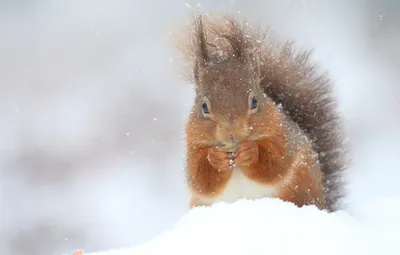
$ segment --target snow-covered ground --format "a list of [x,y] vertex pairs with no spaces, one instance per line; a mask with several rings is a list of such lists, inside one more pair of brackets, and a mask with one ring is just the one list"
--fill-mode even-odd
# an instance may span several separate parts
[[[399,233],[399,216],[400,178],[400,131],[399,69],[400,57],[397,48],[400,44],[395,1],[348,1],[290,0],[222,1],[206,0],[200,2],[206,11],[224,11],[230,8],[251,21],[270,24],[283,35],[296,39],[300,46],[315,47],[315,58],[334,78],[349,134],[354,146],[354,161],[348,175],[349,195],[344,208],[348,213],[328,215],[310,208],[298,209],[276,201],[242,202],[232,205],[219,205],[214,208],[195,210],[186,215],[187,199],[183,175],[183,125],[193,99],[192,88],[183,83],[175,73],[170,45],[166,44],[169,29],[176,22],[187,21],[189,13],[184,1],[95,0],[81,1],[32,0],[28,1],[0,1],[0,254],[25,255],[51,255],[67,253],[81,247],[88,252],[144,245],[160,235],[158,239],[143,247],[143,251],[182,249],[189,247],[165,246],[166,241],[179,244],[199,241],[192,251],[210,248],[206,242],[231,243],[212,249],[251,249],[244,241],[253,242],[272,239],[273,250],[286,240],[282,236],[292,239],[300,249],[304,248],[302,240],[307,240],[311,250],[326,243],[325,252],[365,248],[360,243],[366,241],[371,253],[375,248],[390,252]],[[255,236],[252,227],[264,227],[262,236]],[[203,234],[205,239],[189,238]],[[348,248],[348,237],[355,242]],[[224,234],[226,224],[232,230]],[[299,232],[306,222],[306,232]],[[251,215],[262,215],[262,221]],[[207,236],[199,229],[207,229]],[[238,220],[236,225],[227,223]],[[243,242],[235,241],[243,237]]]
[[377,254],[384,255],[395,255],[400,254],[400,248],[398,244],[400,240],[399,230],[400,222],[400,197],[374,201],[369,201],[369,208],[363,208],[369,213],[368,218],[356,218],[343,211],[332,213],[323,212],[312,206],[300,208],[288,203],[272,199],[263,199],[255,201],[241,200],[232,204],[219,203],[209,208],[196,208],[190,212],[171,229],[149,243],[130,249],[117,249],[96,253],[88,253],[88,255],[144,255],[167,254],[181,255],[186,254],[203,254],[216,255],[223,254],[240,255],[244,254],[259,255],[263,254],[278,255],[306,254],[311,255],[352,255],[356,254],[371,255]]

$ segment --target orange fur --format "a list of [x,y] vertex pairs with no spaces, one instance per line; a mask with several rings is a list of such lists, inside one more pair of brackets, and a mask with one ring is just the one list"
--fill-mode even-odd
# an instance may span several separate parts
[[191,194],[190,207],[209,205],[216,201],[232,201],[243,197],[252,199],[264,196],[274,197],[291,202],[299,206],[314,204],[321,209],[334,210],[338,199],[341,194],[340,183],[335,174],[341,172],[344,168],[342,137],[330,92],[329,81],[323,76],[317,76],[312,66],[308,64],[308,52],[297,55],[293,53],[291,42],[280,45],[278,41],[259,30],[238,23],[232,18],[213,19],[209,16],[205,18],[200,14],[194,16],[193,29],[189,40],[178,42],[178,47],[190,69],[184,75],[195,84],[196,96],[186,127],[187,164],[186,169],[188,184]]
[[323,177],[317,162],[313,158],[311,149],[306,151],[306,152],[301,154],[302,159],[293,170],[294,172],[291,182],[282,189],[279,195],[279,198],[285,201],[291,202],[295,204],[300,207],[304,205],[310,205],[314,204],[320,209],[326,209],[326,204],[324,195],[322,179]]
[[[218,169],[212,166],[209,160],[208,155],[213,154],[221,155],[221,152],[215,152],[214,147],[207,146],[209,147],[200,147],[191,149],[188,156],[188,169],[190,169],[189,178],[188,180],[190,188],[197,193],[211,196],[219,192],[224,186],[227,182],[231,174],[230,170],[222,169]],[[228,158],[226,161],[226,168],[230,169],[229,168]],[[223,158],[218,160],[223,161]]]
[[[299,206],[314,204],[321,209],[326,209],[324,199],[322,180],[322,174],[311,150],[305,150],[300,147],[296,154],[292,155],[288,154],[287,146],[283,138],[272,140],[267,138],[262,140],[255,141],[245,140],[238,147],[234,154],[235,164],[240,167],[245,175],[256,183],[270,185],[287,181],[287,184],[282,188],[277,197],[285,201],[291,202]],[[232,174],[231,170],[229,167],[230,152],[221,148],[213,146],[200,146],[196,147],[188,147],[188,162],[187,169],[189,177],[189,185],[192,191],[192,198],[190,204],[190,208],[203,205],[209,205],[209,203],[202,201],[198,196],[203,196],[214,197],[223,191]],[[188,141],[190,142],[194,132],[187,132]],[[305,144],[304,147],[309,147],[309,144]],[[297,165],[291,169],[293,164]],[[210,162],[216,162],[214,165]],[[297,160],[300,156],[301,160]]]
[[[259,130],[264,134],[270,134],[266,137],[255,141],[248,140],[244,140],[238,148],[235,154],[237,164],[247,176],[256,182],[267,184],[270,184],[280,180],[286,175],[290,157],[286,155],[288,152],[286,142],[287,132],[282,124],[282,119],[275,105],[270,102],[266,102],[262,113],[253,125],[254,132],[260,128],[256,126],[265,123],[269,123]],[[251,160],[241,162],[242,157],[243,159],[250,158]]]
[[[237,159],[238,163],[235,163],[241,168],[245,175],[256,182],[264,184],[272,184],[281,181],[288,173],[288,164],[291,157],[285,155],[285,148],[283,144],[273,144],[267,139],[256,141],[244,141],[238,151],[238,155]],[[251,158],[251,160],[240,162],[240,157]],[[243,147],[251,148],[243,151],[239,151]]]

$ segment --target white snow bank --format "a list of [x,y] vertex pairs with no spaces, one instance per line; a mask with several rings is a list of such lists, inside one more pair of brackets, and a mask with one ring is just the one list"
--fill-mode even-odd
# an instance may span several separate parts
[[332,213],[321,211],[312,206],[298,208],[292,204],[273,199],[264,199],[255,201],[241,200],[232,204],[220,203],[208,208],[197,208],[190,211],[178,222],[174,228],[148,243],[131,249],[123,249],[87,254],[96,255],[131,255],[146,254],[151,255],[160,254],[183,255],[205,254],[209,255],[236,254],[255,255],[259,254],[282,255],[288,254],[327,255],[360,255],[377,254],[382,255],[393,254],[400,255],[400,197],[382,200],[377,203],[371,201],[365,209],[369,213],[356,218],[343,211]]

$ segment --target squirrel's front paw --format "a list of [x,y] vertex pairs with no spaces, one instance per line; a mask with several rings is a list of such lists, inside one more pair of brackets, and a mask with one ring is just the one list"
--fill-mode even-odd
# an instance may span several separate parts
[[212,167],[218,170],[219,171],[227,171],[231,169],[232,165],[232,157],[231,153],[226,151],[226,150],[216,147],[211,147],[209,150],[207,158]]
[[258,161],[259,157],[259,152],[257,143],[253,141],[244,141],[239,147],[236,151],[235,154],[235,160],[234,160],[236,165],[244,167],[248,167],[252,164]]

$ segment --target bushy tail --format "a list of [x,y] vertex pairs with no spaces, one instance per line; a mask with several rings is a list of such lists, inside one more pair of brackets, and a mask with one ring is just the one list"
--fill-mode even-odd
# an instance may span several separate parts
[[337,103],[333,95],[333,85],[327,75],[317,73],[316,68],[309,60],[310,51],[300,52],[296,52],[293,48],[293,43],[284,43],[283,45],[272,50],[263,53],[261,61],[263,68],[261,68],[262,78],[261,84],[265,91],[265,93],[277,103],[282,105],[287,114],[308,136],[312,141],[314,150],[318,153],[322,172],[324,173],[324,184],[328,208],[331,210],[337,210],[339,200],[344,196],[344,186],[343,173],[347,166],[348,150],[346,146],[344,133],[342,127],[342,121],[336,110]]

